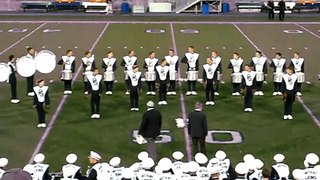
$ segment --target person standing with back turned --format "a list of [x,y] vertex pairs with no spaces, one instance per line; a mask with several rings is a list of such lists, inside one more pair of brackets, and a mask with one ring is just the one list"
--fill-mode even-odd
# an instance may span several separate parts
[[203,105],[199,102],[198,101],[195,105],[195,111],[190,113],[189,112],[188,120],[189,118],[188,128],[188,132],[192,139],[192,147],[193,155],[197,154],[199,152],[206,154],[205,142],[205,138],[207,135],[208,130],[207,125],[206,115],[202,112]]

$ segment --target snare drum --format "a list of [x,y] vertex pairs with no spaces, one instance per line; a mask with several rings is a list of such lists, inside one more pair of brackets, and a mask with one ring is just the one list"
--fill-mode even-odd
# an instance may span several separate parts
[[282,83],[282,79],[283,73],[275,72],[273,75],[274,82],[278,83]]
[[234,73],[230,76],[232,76],[232,83],[241,83],[242,81],[242,73]]
[[115,79],[115,77],[114,72],[108,71],[107,70],[104,74],[104,81],[114,81]]
[[264,73],[262,72],[256,72],[256,81],[260,82],[264,81]]
[[298,78],[297,81],[298,83],[302,83],[305,82],[305,74],[302,72],[297,72],[296,74]]
[[85,73],[84,71],[83,79],[84,77],[84,82],[88,82],[88,78],[86,78],[94,73],[91,71],[86,71]]
[[175,71],[171,71],[173,72],[170,72],[169,76],[171,77],[169,77],[170,81],[176,81],[177,79],[177,72]]
[[156,81],[156,72],[154,71],[149,72],[149,71],[145,73],[145,77],[146,81]]
[[187,71],[187,80],[190,81],[197,81],[198,79],[198,71]]
[[61,73],[61,80],[72,80],[72,71],[70,70],[62,70]]

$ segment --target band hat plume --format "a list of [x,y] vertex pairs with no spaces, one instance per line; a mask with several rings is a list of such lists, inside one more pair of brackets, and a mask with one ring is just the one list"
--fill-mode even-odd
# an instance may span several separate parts
[[277,154],[272,158],[278,163],[280,163],[284,161],[285,157],[283,154]]
[[72,164],[76,162],[77,160],[77,155],[73,153],[69,154],[68,154],[66,158],[66,162],[70,164]]
[[113,157],[109,162],[110,165],[114,167],[115,167],[119,166],[121,162],[121,158],[119,157]]
[[45,155],[41,153],[38,153],[34,158],[34,162],[37,163],[42,163],[45,159]]
[[172,157],[176,160],[181,160],[184,156],[184,154],[183,153],[179,151],[175,151],[174,153],[173,151]]
[[3,167],[7,166],[8,163],[8,159],[6,158],[0,158],[0,168],[4,168]]
[[154,107],[154,102],[152,101],[148,101],[146,105],[148,105],[146,106],[151,108]]
[[140,161],[142,161],[150,156],[149,155],[146,151],[145,151],[143,151],[139,153],[137,157]]
[[90,158],[94,159],[98,161],[101,160],[101,156],[97,153],[93,151],[90,151],[90,153],[88,157],[89,158]]

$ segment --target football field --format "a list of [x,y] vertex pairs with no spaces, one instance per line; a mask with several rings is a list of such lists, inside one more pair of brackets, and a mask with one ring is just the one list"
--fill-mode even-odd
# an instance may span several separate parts
[[[26,54],[26,47],[31,46],[37,50],[46,49],[55,53],[59,60],[68,48],[73,50],[76,57],[76,79],[71,96],[63,96],[63,84],[60,80],[61,66],[57,66],[51,74],[36,74],[37,78],[43,77],[46,81],[53,80],[53,84],[49,84],[52,103],[50,112],[46,115],[47,129],[36,129],[37,119],[36,110],[32,108],[32,98],[26,96],[25,78],[18,77],[18,96],[22,103],[10,105],[10,86],[6,83],[0,83],[0,124],[0,155],[9,158],[9,167],[23,167],[37,151],[46,154],[46,162],[50,164],[52,171],[59,171],[67,154],[73,152],[78,155],[79,164],[85,169],[87,165],[87,156],[90,149],[100,153],[104,161],[108,161],[114,156],[122,157],[122,165],[129,165],[136,161],[136,155],[141,151],[147,149],[147,145],[139,145],[133,142],[132,133],[139,128],[143,113],[146,109],[146,102],[150,100],[157,102],[158,96],[145,96],[146,84],[143,82],[144,90],[140,95],[140,112],[129,112],[129,96],[125,95],[123,68],[119,64],[130,49],[135,50],[140,66],[150,51],[155,51],[159,59],[167,55],[168,49],[173,48],[181,58],[189,45],[193,45],[200,56],[200,65],[205,64],[205,58],[211,55],[211,50],[216,50],[222,58],[224,84],[220,85],[220,96],[216,96],[215,106],[204,107],[204,111],[207,115],[211,143],[207,143],[208,158],[213,157],[215,152],[220,149],[225,150],[234,165],[240,161],[244,154],[251,153],[264,161],[266,167],[270,167],[273,162],[272,158],[275,153],[283,153],[291,169],[302,167],[305,155],[310,152],[320,153],[320,120],[319,81],[317,77],[319,66],[320,22],[288,22],[284,23],[256,22],[220,22],[146,21],[29,21],[0,21],[0,61],[5,62],[10,53],[20,57]],[[306,82],[302,86],[303,96],[296,99],[294,106],[294,121],[283,121],[283,98],[272,96],[273,88],[272,69],[268,69],[268,84],[264,84],[265,96],[254,97],[253,104],[254,111],[250,113],[243,112],[243,98],[231,96],[231,71],[226,68],[234,52],[238,52],[245,62],[249,63],[256,50],[261,50],[268,59],[272,59],[276,52],[281,52],[288,64],[294,52],[298,51],[305,60]],[[155,107],[162,112],[163,118],[162,128],[169,142],[157,144],[158,157],[171,156],[172,152],[178,150],[184,152],[186,161],[191,159],[190,142],[185,129],[176,128],[175,119],[185,117],[192,111],[195,101],[205,102],[204,86],[198,82],[198,96],[185,96],[186,82],[180,82],[177,87],[179,92],[176,96],[168,96],[168,105]],[[90,120],[90,96],[83,94],[81,59],[87,50],[91,50],[95,56],[96,63],[102,73],[101,63],[107,52],[113,50],[117,59],[116,83],[113,96],[101,95],[101,120]],[[186,64],[181,64],[180,76],[185,77]]]

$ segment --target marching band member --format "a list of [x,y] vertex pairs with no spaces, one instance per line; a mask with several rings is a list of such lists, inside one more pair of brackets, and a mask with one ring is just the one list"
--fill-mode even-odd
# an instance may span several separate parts
[[82,58],[82,62],[84,74],[84,94],[86,94],[87,96],[89,89],[89,83],[87,77],[88,75],[92,74],[92,72],[96,67],[95,62],[94,55],[92,55],[90,51],[86,51],[85,53],[85,57]]
[[88,157],[89,162],[91,165],[91,166],[88,172],[88,176],[87,180],[98,180],[98,177],[101,173],[100,169],[101,167],[101,163],[99,161],[101,160],[101,156],[97,153],[93,151],[90,151],[90,153]]
[[144,68],[147,70],[146,75],[146,80],[148,85],[148,89],[146,94],[149,95],[155,95],[155,88],[156,76],[155,67],[156,67],[158,63],[158,58],[157,60],[155,52],[151,51],[148,58],[145,58]]
[[[35,95],[33,91],[34,81],[34,75],[31,76],[26,78],[27,84],[27,92],[28,96],[33,96]],[[35,58],[36,52],[32,47],[28,47],[30,48],[27,48],[27,53],[26,57],[27,56],[33,59]]]
[[271,174],[269,179],[288,179],[288,176],[290,172],[289,169],[288,165],[284,163],[283,162],[285,158],[286,157],[282,154],[276,154],[273,158],[276,163],[276,164],[272,166]]
[[181,160],[183,159],[184,155],[183,153],[179,151],[174,151],[176,152],[173,152],[172,156],[174,160],[173,164],[172,165],[172,171],[173,171],[175,175],[180,176],[184,173],[183,172],[182,167],[184,163]]
[[99,74],[99,70],[96,68],[95,70],[94,68],[93,74],[87,76],[89,83],[91,87],[90,89],[91,97],[91,102],[90,100],[91,108],[91,118],[94,119],[94,118],[99,119],[100,117],[100,98],[102,91],[102,75]]
[[109,51],[106,58],[103,58],[102,67],[105,71],[105,77],[104,79],[106,87],[106,93],[104,94],[111,95],[112,95],[113,91],[113,85],[115,78],[115,77],[114,73],[117,67],[116,64],[116,57],[115,59],[113,51]]
[[297,80],[298,78],[296,74],[294,74],[294,70],[293,67],[288,67],[286,70],[286,74],[284,75],[283,76],[282,91],[284,100],[284,114],[283,118],[284,120],[288,119],[291,120],[293,119],[292,114],[292,110],[293,102],[295,101],[295,97],[297,90]]
[[125,94],[129,95],[130,85],[131,87],[128,77],[128,72],[132,71],[132,67],[135,65],[137,65],[137,57],[135,56],[135,52],[132,50],[131,49],[128,53],[128,55],[123,57],[123,62],[122,60],[121,66],[124,66],[125,68],[125,72],[124,70],[125,75],[125,79],[127,88],[127,90]]
[[202,153],[197,153],[195,156],[195,161],[201,166],[197,169],[196,174],[199,180],[208,180],[210,177],[210,173],[206,166],[205,165],[208,161],[208,160],[207,156]]
[[0,180],[5,172],[5,167],[6,167],[8,163],[8,159],[6,158],[0,158]]
[[112,169],[110,172],[111,176],[110,180],[111,179],[116,179],[114,180],[122,179],[123,175],[124,167],[120,167],[121,159],[120,157],[113,157],[109,162],[110,165]]
[[319,173],[319,168],[317,168],[315,167],[319,161],[319,156],[314,153],[310,153],[306,155],[305,160],[307,162],[308,166],[309,167],[307,167],[303,170],[304,172],[304,178],[302,178],[308,180],[311,179],[319,179],[320,174],[319,176],[320,171]]
[[216,76],[217,72],[216,70],[218,69],[219,64],[215,63],[214,63],[212,58],[207,58],[207,64],[204,64],[203,67],[203,79],[204,83],[206,86],[206,105],[215,105],[214,100],[214,93],[215,91],[214,86],[213,84],[215,79],[213,78]]
[[75,56],[73,56],[73,51],[69,49],[69,50],[66,51],[66,55],[62,56],[61,60],[58,63],[58,65],[63,65],[62,75],[61,80],[64,81],[64,93],[65,95],[72,94],[71,86],[72,82],[72,73],[76,72],[75,71]]
[[[33,90],[35,95],[33,99],[33,107],[37,109],[38,117],[38,123],[37,127],[39,128],[43,127],[44,128],[46,127],[45,120],[45,115],[46,111],[48,111],[50,107],[49,108],[50,102],[49,91],[49,87],[47,86],[45,86],[45,82],[44,79],[41,79],[37,81],[37,86],[33,87]],[[45,108],[44,106],[45,104]]]
[[32,165],[33,168],[32,173],[33,171],[32,178],[34,180],[51,180],[51,176],[49,174],[49,166],[48,164],[44,164],[45,156],[44,154],[40,153],[38,153],[34,158],[34,162],[36,163]]
[[214,78],[215,90],[214,94],[218,96],[219,94],[219,87],[220,79],[222,75],[222,65],[221,58],[218,54],[217,51],[212,51],[211,56],[211,58],[213,62],[213,64],[216,64],[217,66],[216,72]]
[[242,88],[241,88],[244,92],[245,90],[244,103],[245,108],[244,111],[247,112],[251,112],[253,111],[252,106],[253,96],[253,92],[255,87],[256,79],[256,72],[253,71],[251,65],[247,64],[245,66],[245,71],[242,71],[243,79]]
[[286,59],[282,58],[282,56],[280,52],[276,53],[275,58],[273,58],[271,63],[270,66],[272,68],[274,68],[274,90],[273,94],[274,96],[279,95],[281,96],[282,95],[281,90],[281,85],[283,80],[282,77],[286,69]]
[[72,153],[70,154],[68,154],[66,158],[66,162],[69,164],[67,164],[62,167],[63,178],[64,180],[73,179],[78,179],[78,180],[82,179],[81,171],[81,167],[79,166],[74,164],[77,160],[77,155]]
[[263,90],[263,83],[267,74],[267,61],[266,57],[262,56],[262,52],[260,51],[256,51],[255,53],[255,57],[253,57],[251,62],[250,64],[253,68],[253,69],[256,73],[256,90],[254,94],[254,95],[258,95],[262,96],[264,95]]
[[16,57],[14,55],[10,55],[9,58],[8,66],[10,67],[11,72],[9,76],[9,81],[11,89],[11,103],[15,104],[20,102],[20,101],[17,97],[17,86],[16,71],[16,67],[15,65],[16,61]]
[[167,95],[176,95],[176,81],[179,65],[179,57],[176,55],[175,54],[174,49],[169,49],[169,55],[165,56],[165,58],[166,60],[169,65],[170,71],[169,70],[170,76],[170,81],[169,92],[168,90]]
[[[196,84],[198,76],[199,58],[199,54],[194,52],[195,51],[194,46],[189,46],[188,49],[188,51],[181,60],[181,62],[186,64],[188,65],[187,70],[187,77],[188,89],[186,94],[187,96],[192,95],[197,95],[196,88]],[[191,77],[192,76],[194,77]]]
[[169,79],[169,75],[170,67],[168,66],[167,65],[166,59],[162,59],[160,65],[156,66],[157,79],[157,83],[158,81],[160,85],[159,90],[159,105],[167,105],[166,97],[167,89],[167,83]]
[[138,105],[139,99],[139,91],[140,91],[142,87],[141,82],[141,73],[139,70],[139,66],[137,65],[135,65],[131,68],[133,68],[133,71],[128,71],[128,79],[130,86],[130,95],[131,111],[139,111]]
[[242,81],[242,75],[241,73],[243,68],[243,64],[244,60],[240,57],[238,53],[233,53],[233,59],[231,59],[229,65],[228,64],[228,69],[232,69],[232,82],[233,88],[232,95],[235,96],[240,96],[240,85]]
[[[294,56],[291,60],[291,62],[289,66],[289,67],[293,67],[295,72],[298,76],[298,78],[301,76],[305,77],[304,76],[304,58],[301,58],[299,53],[295,51]],[[301,89],[302,82],[304,82],[304,77],[302,80],[298,79],[297,88],[297,94],[298,96],[302,96]]]

